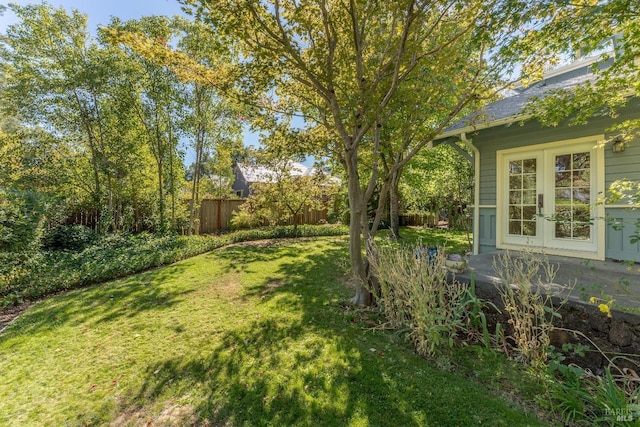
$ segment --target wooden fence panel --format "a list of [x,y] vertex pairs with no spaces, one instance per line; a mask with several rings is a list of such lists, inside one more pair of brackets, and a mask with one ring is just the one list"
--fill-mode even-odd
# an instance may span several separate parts
[[[231,220],[234,212],[238,211],[240,207],[245,201],[244,199],[231,199],[227,200],[221,199],[203,199],[196,215],[199,219],[199,223],[196,227],[196,234],[214,233],[220,230],[229,229]],[[312,209],[305,207],[302,213],[296,217],[298,225],[307,224],[317,224],[327,222],[328,218],[326,209],[322,210]],[[293,225],[294,222],[292,218],[287,221],[287,225]]]
[[239,199],[204,199],[201,203],[197,216],[199,217],[199,225],[196,230],[196,234],[205,233],[210,233],[229,228],[231,219],[233,214],[246,201]]
[[[327,209],[320,210],[316,209],[310,209],[309,207],[305,206],[302,212],[296,216],[297,223],[298,225],[309,224],[315,224],[326,223],[328,220]],[[291,217],[287,222],[288,225],[293,225],[294,221]]]
[[[230,228],[230,223],[234,212],[238,211],[241,205],[245,203],[246,199],[203,199],[200,208],[196,210],[196,216],[199,220],[195,225],[195,234],[201,234],[214,233],[220,230],[225,230]],[[328,214],[326,209],[318,210],[305,207],[302,213],[296,217],[297,225],[326,223],[328,219]],[[70,216],[65,223],[67,225],[83,225],[96,229],[99,215],[97,211],[86,210],[88,211],[79,211]],[[286,224],[290,225],[294,224],[293,217],[287,220]],[[135,231],[142,231],[141,227]]]

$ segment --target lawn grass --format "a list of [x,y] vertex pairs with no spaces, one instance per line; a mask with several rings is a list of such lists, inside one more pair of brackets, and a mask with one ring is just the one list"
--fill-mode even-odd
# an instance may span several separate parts
[[[464,231],[449,229],[430,228],[418,227],[401,227],[400,232],[401,239],[397,244],[404,245],[415,246],[419,245],[424,246],[435,246],[442,247],[449,254],[455,253],[464,255],[470,250],[467,233]],[[377,235],[378,239],[382,241],[389,236],[389,230],[381,230]]]
[[220,235],[194,236],[138,234],[134,235],[111,234],[103,236],[85,245],[76,244],[74,250],[46,250],[15,253],[0,251],[0,309],[5,307],[40,298],[56,292],[69,290],[126,276],[155,267],[166,265],[234,243],[264,239],[348,235],[348,228],[340,225],[302,225],[297,227],[285,226],[240,230]]
[[0,335],[0,425],[145,425],[150,421],[155,425],[383,426],[542,425],[534,415],[502,396],[516,393],[520,400],[531,400],[538,390],[522,371],[494,354],[487,355],[481,350],[461,350],[457,359],[443,358],[436,363],[417,356],[398,334],[373,328],[378,320],[374,311],[352,309],[343,303],[352,294],[344,275],[347,257],[347,239],[341,236],[300,241],[289,240],[232,246],[131,277],[72,292],[39,302]]

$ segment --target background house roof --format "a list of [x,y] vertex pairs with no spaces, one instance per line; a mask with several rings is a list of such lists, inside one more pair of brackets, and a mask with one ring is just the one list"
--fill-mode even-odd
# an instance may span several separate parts
[[[269,182],[273,180],[276,174],[276,172],[266,167],[258,165],[251,165],[242,163],[238,163],[237,166],[247,182],[255,183],[256,182]],[[314,175],[316,172],[314,168],[306,166],[300,163],[290,161],[287,165],[292,176],[303,176]]]

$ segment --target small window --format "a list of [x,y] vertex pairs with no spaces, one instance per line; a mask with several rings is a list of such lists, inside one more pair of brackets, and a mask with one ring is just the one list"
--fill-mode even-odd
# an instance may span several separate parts
[[236,196],[240,198],[244,197],[243,196],[243,190],[236,190],[235,193]]

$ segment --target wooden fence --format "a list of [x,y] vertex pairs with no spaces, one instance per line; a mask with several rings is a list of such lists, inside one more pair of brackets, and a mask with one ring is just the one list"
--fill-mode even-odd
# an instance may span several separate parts
[[[220,230],[225,230],[230,228],[230,222],[234,213],[239,210],[240,206],[244,203],[246,199],[205,199],[201,201],[201,206],[196,212],[196,216],[199,220],[196,224],[195,234],[201,234],[214,233]],[[86,211],[79,211],[70,216],[66,221],[66,225],[83,225],[96,229],[99,215],[98,211],[88,210]],[[318,210],[305,207],[302,213],[296,217],[297,224],[316,224],[327,222],[327,210]],[[289,219],[287,225],[293,225],[295,220]]]
[[[234,212],[238,211],[240,207],[245,201],[244,199],[231,199],[227,200],[221,199],[203,199],[200,207],[195,216],[200,219],[195,229],[196,234],[214,233],[220,230],[230,229],[230,222]],[[319,224],[327,221],[327,210],[310,209],[306,206],[302,213],[296,217],[297,224]],[[286,223],[290,225],[294,224],[293,217]]]
[[245,201],[241,199],[205,199],[201,201],[200,208],[197,210],[196,217],[199,218],[199,222],[196,226],[195,234],[212,233],[219,230],[228,229],[230,226],[230,222],[234,212],[238,211],[240,207]]
[[[328,221],[327,210],[325,209],[321,210],[313,209],[308,208],[310,207],[305,207],[302,213],[297,216],[295,220],[298,225],[305,224],[316,224],[325,223]],[[289,225],[294,225],[294,219],[292,218],[286,223]]]
[[425,214],[403,214],[399,216],[399,222],[401,226],[413,226],[436,227],[438,224],[438,215],[431,213]]

